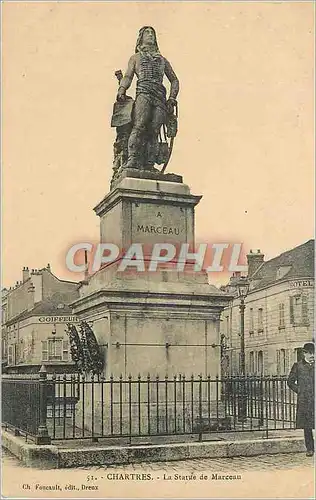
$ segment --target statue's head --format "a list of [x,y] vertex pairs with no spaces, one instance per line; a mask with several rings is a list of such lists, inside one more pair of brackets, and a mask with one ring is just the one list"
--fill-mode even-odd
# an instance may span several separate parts
[[153,27],[149,26],[143,26],[139,31],[139,33],[136,45],[135,52],[139,52],[142,46],[153,46],[158,52],[159,50],[157,40],[156,33]]

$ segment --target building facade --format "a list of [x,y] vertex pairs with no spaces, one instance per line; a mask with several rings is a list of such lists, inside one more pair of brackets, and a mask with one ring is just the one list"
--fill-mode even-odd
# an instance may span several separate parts
[[23,280],[19,282],[8,290],[2,290],[2,366],[5,373],[37,373],[43,363],[49,372],[61,373],[74,370],[74,364],[71,360],[68,336],[66,330],[66,323],[78,323],[77,318],[72,314],[72,310],[68,304],[78,297],[78,283],[58,279],[51,271],[49,264],[46,268],[31,271],[27,268],[23,268]]
[[[250,375],[287,375],[292,365],[300,356],[302,345],[308,341],[312,341],[314,336],[313,330],[314,322],[314,240],[311,240],[268,261],[264,261],[264,256],[260,251],[248,253],[248,277],[250,284],[249,292],[245,300],[245,355],[246,373]],[[222,375],[230,374],[237,375],[240,371],[240,300],[237,296],[236,283],[239,277],[236,273],[224,289],[235,297],[224,310],[221,319],[221,330],[223,346]]]

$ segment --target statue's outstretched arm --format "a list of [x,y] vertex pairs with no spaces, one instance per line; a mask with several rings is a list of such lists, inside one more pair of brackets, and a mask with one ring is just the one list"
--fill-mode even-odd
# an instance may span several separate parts
[[171,65],[168,60],[165,59],[165,74],[170,82],[171,86],[170,93],[170,99],[175,100],[176,100],[179,90],[179,81]]
[[119,101],[122,97],[124,98],[126,90],[129,88],[132,82],[135,72],[135,56],[133,55],[130,59],[129,61],[127,70],[124,76],[120,82],[117,98]]

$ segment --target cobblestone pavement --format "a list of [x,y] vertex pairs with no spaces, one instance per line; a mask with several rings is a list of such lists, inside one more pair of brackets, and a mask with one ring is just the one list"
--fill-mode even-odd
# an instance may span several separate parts
[[[205,470],[224,469],[232,472],[256,470],[270,470],[272,466],[276,470],[311,468],[314,463],[314,459],[310,457],[306,457],[304,453],[292,453],[288,454],[266,455],[252,457],[245,457],[198,459],[193,459],[182,461],[158,462],[145,462],[138,464],[104,466],[91,466],[79,467],[75,469],[95,471],[118,469],[123,472],[128,470],[141,471],[172,471],[187,470],[201,472]],[[3,450],[2,464],[11,468],[26,468],[19,460],[6,450]]]

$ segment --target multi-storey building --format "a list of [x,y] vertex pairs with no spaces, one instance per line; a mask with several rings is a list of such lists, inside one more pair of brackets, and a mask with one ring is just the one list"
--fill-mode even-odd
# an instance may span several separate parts
[[78,283],[61,280],[52,274],[49,264],[46,268],[31,271],[27,268],[23,268],[23,280],[19,282],[8,290],[2,290],[2,365],[5,372],[10,373],[27,373],[38,372],[42,364],[46,366],[48,371],[60,372],[71,371],[75,368],[70,356],[68,336],[65,331],[67,323],[77,322],[77,318],[73,315],[69,304],[78,297]]
[[[264,256],[260,251],[248,253],[248,277],[250,284],[249,292],[245,300],[245,350],[246,374],[260,374],[283,375],[287,374],[293,362],[297,360],[300,356],[302,346],[305,342],[313,340],[314,272],[314,240],[310,240],[305,243],[281,254],[270,260],[264,262]],[[222,366],[223,374],[238,374],[240,370],[240,312],[239,307],[240,301],[236,292],[236,283],[239,278],[238,273],[233,275],[228,285],[222,288],[236,296],[222,313],[221,330],[224,348],[224,356]]]

